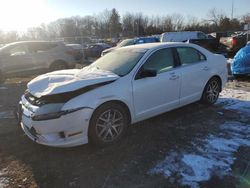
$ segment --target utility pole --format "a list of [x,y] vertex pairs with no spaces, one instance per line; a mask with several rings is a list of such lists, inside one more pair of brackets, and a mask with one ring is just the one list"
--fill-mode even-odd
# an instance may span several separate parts
[[232,0],[232,4],[231,17],[231,21],[234,17],[234,0]]

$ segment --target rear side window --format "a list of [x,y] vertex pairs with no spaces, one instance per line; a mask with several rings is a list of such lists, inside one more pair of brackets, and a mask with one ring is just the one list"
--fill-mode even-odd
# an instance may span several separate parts
[[179,47],[175,49],[177,50],[180,60],[181,64],[183,65],[187,65],[202,61],[206,60],[206,58],[202,53],[197,50],[193,48],[187,47]]
[[147,60],[145,64],[143,66],[144,69],[156,70],[158,74],[159,73],[166,72],[168,70],[174,67],[174,60],[171,48],[166,48],[168,49],[163,49],[159,50],[151,55]]
[[56,47],[58,45],[55,43],[32,43],[34,44],[29,44],[28,47],[30,52],[33,53],[38,53],[45,52],[51,49]]

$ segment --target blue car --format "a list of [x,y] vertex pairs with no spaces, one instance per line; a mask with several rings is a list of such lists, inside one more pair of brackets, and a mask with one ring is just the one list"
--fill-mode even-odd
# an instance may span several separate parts
[[247,75],[250,75],[250,43],[248,43],[245,47],[241,48],[234,57],[231,67],[232,74],[236,77]]
[[155,37],[137,37],[139,38],[126,39],[122,41],[115,47],[110,48],[105,50],[102,52],[102,56],[118,48],[132,45],[147,43],[152,43],[159,42],[159,38]]

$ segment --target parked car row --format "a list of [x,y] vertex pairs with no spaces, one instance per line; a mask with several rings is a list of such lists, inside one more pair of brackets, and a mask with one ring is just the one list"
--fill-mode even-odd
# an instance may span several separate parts
[[0,82],[2,82],[6,76],[14,73],[31,71],[32,70],[39,70],[43,69],[50,70],[65,69],[74,67],[78,63],[89,63],[88,58],[98,58],[112,51],[122,47],[146,43],[163,42],[182,42],[193,43],[203,47],[211,51],[212,52],[225,54],[229,52],[235,53],[246,44],[246,34],[242,32],[218,32],[207,35],[199,31],[184,31],[182,32],[166,32],[160,35],[160,40],[158,36],[144,37],[140,37],[123,40],[114,47],[105,43],[98,43],[88,44],[84,43],[84,45],[78,44],[66,44],[62,42],[50,42],[42,41],[18,42],[5,45],[0,48]]

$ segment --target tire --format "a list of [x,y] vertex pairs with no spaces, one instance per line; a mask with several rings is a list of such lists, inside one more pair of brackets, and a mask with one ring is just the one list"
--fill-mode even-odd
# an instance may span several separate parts
[[201,102],[205,104],[210,105],[214,104],[217,100],[219,96],[219,94],[221,90],[221,84],[219,79],[215,77],[211,78],[208,82],[205,87],[202,95]]
[[120,140],[126,131],[129,123],[129,119],[128,114],[126,110],[122,105],[115,103],[106,103],[97,108],[91,118],[90,123],[88,134],[90,143],[91,143],[98,146],[107,146],[115,143],[119,140]]
[[63,61],[58,61],[53,63],[52,63],[50,67],[50,71],[54,71],[66,69],[68,68],[67,64]]

